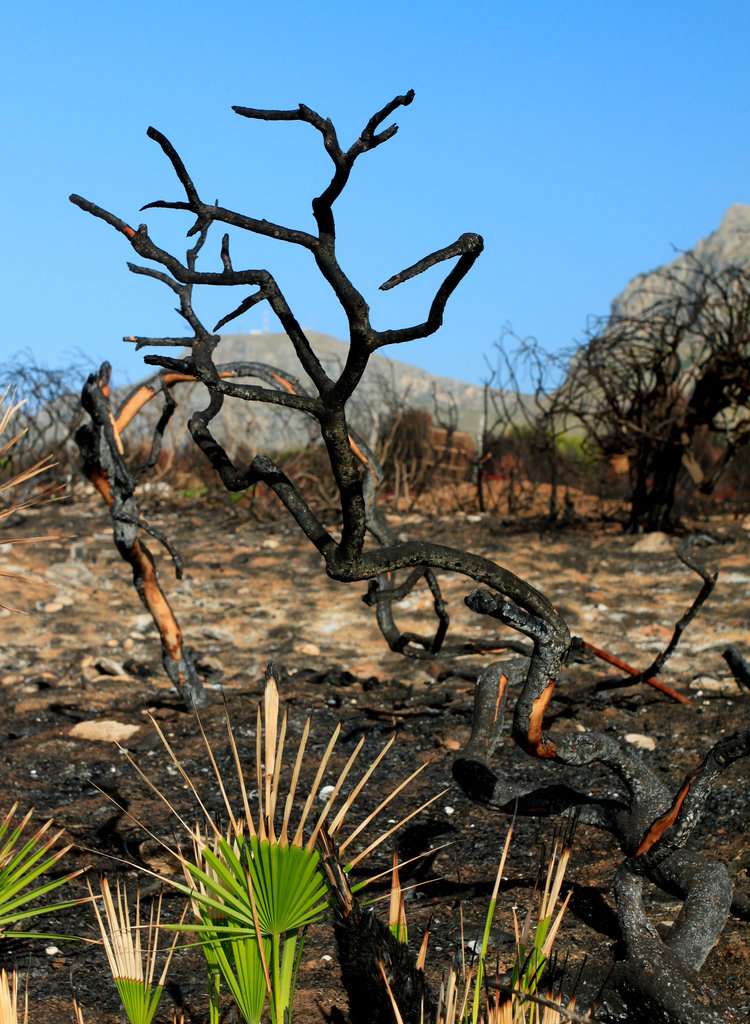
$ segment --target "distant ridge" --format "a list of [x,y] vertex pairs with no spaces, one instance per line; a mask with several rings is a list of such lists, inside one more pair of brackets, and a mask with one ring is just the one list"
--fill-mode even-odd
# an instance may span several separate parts
[[[375,354],[371,358],[362,381],[351,401],[348,411],[350,423],[367,439],[371,439],[381,416],[401,404],[434,412],[436,398],[441,410],[456,409],[457,429],[475,435],[479,427],[484,404],[483,387],[435,375],[406,363]],[[228,398],[213,425],[217,438],[225,440],[233,450],[242,442],[257,450],[277,451],[307,443],[316,425],[302,414],[257,403]],[[290,340],[284,333],[253,332],[249,334],[224,334],[213,356],[217,364],[242,360],[270,364],[293,374],[311,391],[312,386],[299,364]],[[171,423],[167,443],[178,444],[185,437],[187,418],[194,409],[206,406],[203,386],[180,387],[178,394],[179,406]],[[349,345],[329,335],[314,331],[305,331],[309,341],[327,371],[337,374],[346,361]]]
[[[750,267],[750,205],[738,203],[729,207],[716,230],[696,244],[691,251],[693,256],[703,266],[717,273],[732,265]],[[636,275],[612,302],[610,312],[612,317],[636,315],[648,306],[650,302],[670,291],[668,278],[689,283],[695,272],[693,262],[689,256],[683,253],[670,262],[649,272]]]

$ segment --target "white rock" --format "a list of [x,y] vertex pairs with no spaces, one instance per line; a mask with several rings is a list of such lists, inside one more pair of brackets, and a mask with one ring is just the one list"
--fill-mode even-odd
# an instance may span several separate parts
[[111,720],[90,720],[77,723],[72,727],[69,733],[71,737],[96,741],[113,742],[122,742],[128,739],[140,729],[139,725],[127,724]]
[[309,642],[301,643],[297,648],[297,652],[300,654],[314,657],[320,655],[321,652],[319,647],[315,643]]
[[697,677],[690,682],[689,687],[692,690],[698,690],[709,693],[728,694],[737,695],[738,687],[733,679],[717,679],[706,675]]
[[235,635],[230,631],[218,626],[210,625],[205,625],[201,627],[201,632],[205,637],[221,642],[233,644],[235,640]]
[[125,670],[122,662],[106,657],[101,657],[95,661],[95,666],[100,673],[112,676],[120,676],[125,674]]
[[635,553],[653,553],[668,552],[672,550],[672,544],[668,535],[662,532],[655,531],[650,533],[645,534],[634,543],[631,550]]
[[635,733],[629,733],[624,736],[625,741],[643,750],[654,750],[656,745],[655,740],[651,737],[643,734]]
[[321,802],[326,802],[334,791],[335,787],[332,785],[326,785],[321,787],[318,794],[318,797]]

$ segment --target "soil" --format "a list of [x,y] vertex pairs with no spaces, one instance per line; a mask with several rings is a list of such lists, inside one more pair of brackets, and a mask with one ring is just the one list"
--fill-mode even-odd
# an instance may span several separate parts
[[[342,767],[362,735],[370,757],[397,731],[399,737],[366,790],[370,806],[420,763],[428,766],[386,811],[394,821],[444,788],[448,791],[400,833],[400,860],[448,842],[448,846],[402,873],[420,884],[406,899],[411,942],[416,948],[430,919],[428,974],[434,982],[481,929],[509,818],[471,802],[452,784],[451,763],[471,732],[473,683],[456,675],[443,678],[447,662],[408,660],[386,649],[371,611],[361,601],[364,585],[343,586],[325,578],[318,555],[288,521],[256,522],[241,507],[167,502],[143,511],[179,550],[187,565],[182,581],[175,581],[166,556],[149,540],[187,643],[194,648],[212,701],[199,719],[218,760],[231,776],[222,695],[247,766],[253,764],[256,711],[267,661],[277,660],[293,750],[308,716],[312,716],[311,753],[304,771],[309,780],[337,722],[343,726],[331,767]],[[22,572],[32,583],[3,580],[2,603],[20,611],[1,611],[0,679],[4,711],[0,773],[3,814],[15,801],[38,822],[52,816],[73,846],[61,863],[67,872],[85,866],[93,883],[100,871],[136,879],[135,864],[159,872],[175,868],[139,822],[171,846],[174,820],[111,740],[81,738],[81,723],[116,722],[134,729],[121,743],[180,813],[195,815],[189,791],[161,745],[151,715],[215,812],[221,803],[197,724],[163,675],[157,634],[130,585],[128,572],[115,551],[107,512],[89,495],[16,514],[3,531],[0,570]],[[730,642],[749,652],[750,530],[726,516],[701,525],[716,541],[698,554],[720,579],[659,678],[692,700],[678,704],[646,685],[628,686],[602,661],[569,666],[554,695],[545,722],[557,730],[605,729],[643,747],[642,757],[670,778],[674,791],[717,739],[750,725],[750,694],[735,682],[721,655]],[[627,538],[619,529],[579,520],[564,529],[541,532],[503,523],[495,515],[391,515],[396,530],[484,553],[542,589],[565,616],[573,633],[641,669],[651,661],[700,587],[699,579],[676,559],[677,540],[660,535]],[[27,972],[31,1018],[39,1024],[72,1019],[72,988],[87,1020],[118,1020],[119,1002],[101,949],[80,942],[3,940],[1,964]],[[573,962],[599,956],[618,939],[612,884],[622,853],[612,835],[579,824],[567,877],[573,892],[556,947]],[[735,872],[735,894],[750,907],[747,828],[750,794],[747,763],[739,762],[720,779],[692,842]],[[513,958],[513,907],[522,918],[530,904],[543,847],[551,841],[554,821],[532,814],[516,820],[493,937],[501,972]],[[331,928],[324,923],[312,926],[302,957],[294,1015],[303,1024],[322,1021],[334,1005],[347,1012]],[[562,781],[593,797],[616,794],[618,782],[603,769],[576,772],[528,758],[508,739],[492,763],[496,773],[529,787]],[[750,951],[746,918],[731,916],[703,974],[745,1013],[750,1005]],[[178,952],[156,1020],[168,1019],[173,1006],[190,1022],[208,1021],[203,969],[197,949]],[[446,574],[441,580],[456,632],[472,640],[487,635],[488,627],[462,605],[467,581]],[[36,927],[96,938],[91,908],[80,906],[36,922]],[[429,631],[430,595],[418,590],[401,604],[402,627]],[[679,911],[679,902],[653,888],[647,896],[651,920],[664,931]],[[389,868],[392,847],[386,842],[367,863],[369,873]],[[181,900],[166,889],[165,914],[173,921],[182,911]],[[484,661],[468,655],[452,666],[475,674]],[[159,890],[159,881],[147,874],[140,879],[144,897]],[[63,892],[83,897],[87,888],[79,876]],[[57,538],[24,545],[20,539],[50,534]]]

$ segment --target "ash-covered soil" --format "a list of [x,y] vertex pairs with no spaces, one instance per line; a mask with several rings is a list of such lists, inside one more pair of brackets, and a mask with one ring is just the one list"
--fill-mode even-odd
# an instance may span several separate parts
[[[149,539],[187,643],[194,648],[212,701],[200,720],[220,764],[231,774],[222,694],[247,764],[253,765],[256,717],[267,660],[278,661],[293,750],[309,715],[313,724],[307,781],[339,720],[342,735],[330,768],[341,768],[363,734],[372,757],[396,730],[399,737],[363,796],[362,813],[422,762],[429,765],[385,814],[394,821],[445,787],[449,791],[400,835],[401,860],[435,846],[451,844],[416,867],[406,911],[414,947],[432,919],[428,973],[438,978],[464,944],[477,937],[486,909],[509,818],[470,802],[452,783],[451,762],[470,735],[473,684],[460,677],[439,678],[451,665],[438,659],[416,662],[386,650],[371,610],[361,600],[365,585],[339,585],[325,578],[318,554],[284,518],[262,526],[238,509],[193,503],[144,510],[180,551],[187,565],[183,581],[175,581],[167,556]],[[28,613],[1,611],[0,679],[3,707],[0,811],[36,807],[35,821],[52,816],[75,846],[62,862],[66,870],[87,866],[93,882],[102,870],[135,879],[132,863],[160,872],[174,867],[138,822],[171,845],[175,822],[111,740],[86,738],[87,723],[113,722],[131,729],[120,742],[181,813],[194,816],[190,794],[147,717],[151,713],[215,812],[221,803],[198,727],[164,677],[157,634],[130,585],[129,573],[113,547],[108,513],[91,497],[18,514],[1,533],[0,570],[20,572],[37,582],[2,581],[2,603]],[[558,730],[605,729],[642,747],[642,757],[671,779],[674,790],[717,740],[750,724],[750,694],[737,686],[721,655],[730,642],[750,653],[750,532],[728,516],[701,525],[718,543],[697,549],[700,560],[721,574],[714,592],[659,678],[691,699],[690,705],[676,703],[647,686],[616,687],[623,676],[600,661],[569,667],[552,700],[545,724]],[[547,533],[509,528],[492,517],[406,515],[390,519],[397,530],[486,554],[543,590],[564,614],[573,633],[642,669],[652,660],[699,589],[700,580],[675,558],[676,540],[661,536],[635,539],[587,522]],[[28,972],[31,1019],[40,1024],[72,1019],[71,985],[88,1020],[117,1021],[120,1005],[101,949],[81,942],[2,941],[1,964]],[[595,958],[618,938],[611,882],[623,855],[609,834],[579,825],[568,875],[573,894],[557,945],[562,956]],[[750,794],[747,763],[740,762],[725,774],[711,797],[693,843],[734,871],[736,893],[750,906],[747,829]],[[551,839],[554,822],[542,815],[517,820],[493,935],[501,966],[512,961],[513,906],[523,916],[531,900],[542,848]],[[312,928],[304,950],[295,1013],[301,1023],[321,1021],[334,1003],[346,1011],[331,929],[323,923]],[[508,739],[492,763],[497,774],[527,786],[565,782],[587,795],[608,797],[620,789],[605,769],[573,771],[529,759]],[[740,1008],[750,1006],[748,921],[732,915],[703,972]],[[177,954],[157,1019],[168,1020],[174,1005],[192,1022],[208,1021],[201,956],[191,948]],[[471,582],[449,575],[440,578],[457,635],[476,640],[493,630],[462,605]],[[401,628],[429,632],[431,597],[421,589],[405,599],[398,612]],[[95,939],[93,913],[84,905],[36,924]],[[652,921],[667,930],[680,905],[654,889],[648,897]],[[392,849],[387,842],[368,864],[370,872],[388,868]],[[181,900],[165,890],[166,915],[173,920],[182,912]],[[452,667],[475,672],[485,661],[471,655]],[[53,533],[58,539],[22,545],[20,539]],[[153,875],[141,881],[145,895],[160,888]],[[80,877],[68,887],[75,896],[87,893]]]

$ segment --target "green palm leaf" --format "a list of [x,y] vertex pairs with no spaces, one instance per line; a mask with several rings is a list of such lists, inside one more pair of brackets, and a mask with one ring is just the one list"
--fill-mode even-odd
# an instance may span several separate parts
[[150,1024],[157,1008],[176,943],[176,939],[168,953],[161,976],[154,982],[161,909],[161,895],[155,912],[152,904],[149,922],[145,929],[147,937],[147,946],[144,965],[140,910],[140,891],[136,896],[134,920],[132,924],[126,888],[117,881],[115,901],[112,895],[107,879],[102,877],[100,884],[104,915],[100,912],[89,883],[91,898],[111,972],[126,1014],[131,1024]]
[[[31,908],[29,904],[55,890],[81,873],[83,868],[35,886],[38,879],[52,868],[72,847],[67,846],[51,852],[52,848],[62,834],[62,830],[51,836],[45,837],[52,824],[52,818],[44,824],[29,838],[25,839],[25,832],[33,813],[33,809],[28,812],[17,825],[11,827],[18,805],[14,804],[0,824],[0,933],[4,934],[11,926],[38,914],[48,913],[75,905],[80,900],[69,900],[38,908]],[[15,937],[39,937],[41,934],[13,931]]]
[[[312,814],[324,782],[331,773],[330,764],[341,727],[335,728],[315,772],[314,781],[306,793],[297,793],[310,725],[307,721],[292,766],[286,796],[280,795],[282,777],[288,773],[284,757],[287,717],[279,715],[278,674],[272,662],[267,669],[263,708],[258,707],[258,725],[255,740],[255,764],[249,773],[244,768],[227,714],[227,732],[241,797],[240,812],[232,804],[217,761],[198,719],[228,823],[224,833],[216,825],[210,799],[204,799],[154,720],[167,753],[194,797],[205,823],[190,827],[165,796],[148,779],[126,751],[122,752],[191,837],[194,853],[192,857],[171,849],[185,876],[185,882],[163,879],[191,899],[196,919],[194,924],[166,927],[196,933],[205,953],[210,992],[212,1024],[216,1024],[218,1011],[217,976],[221,974],[247,1024],[256,1024],[268,995],[273,1024],[282,1024],[291,1014],[296,974],[307,927],[330,911],[333,900],[316,842],[325,834],[338,842],[338,835],[363,788],[393,742],[391,738],[348,795],[343,795],[344,784],[365,742],[361,740],[333,781],[321,811]],[[425,765],[401,784],[341,842],[341,851],[366,831],[377,816]],[[419,808],[370,842],[364,852],[352,857],[346,868],[356,865],[406,821],[419,812]],[[245,777],[252,779],[258,796],[252,808]],[[295,827],[290,821],[297,802],[305,803]]]

